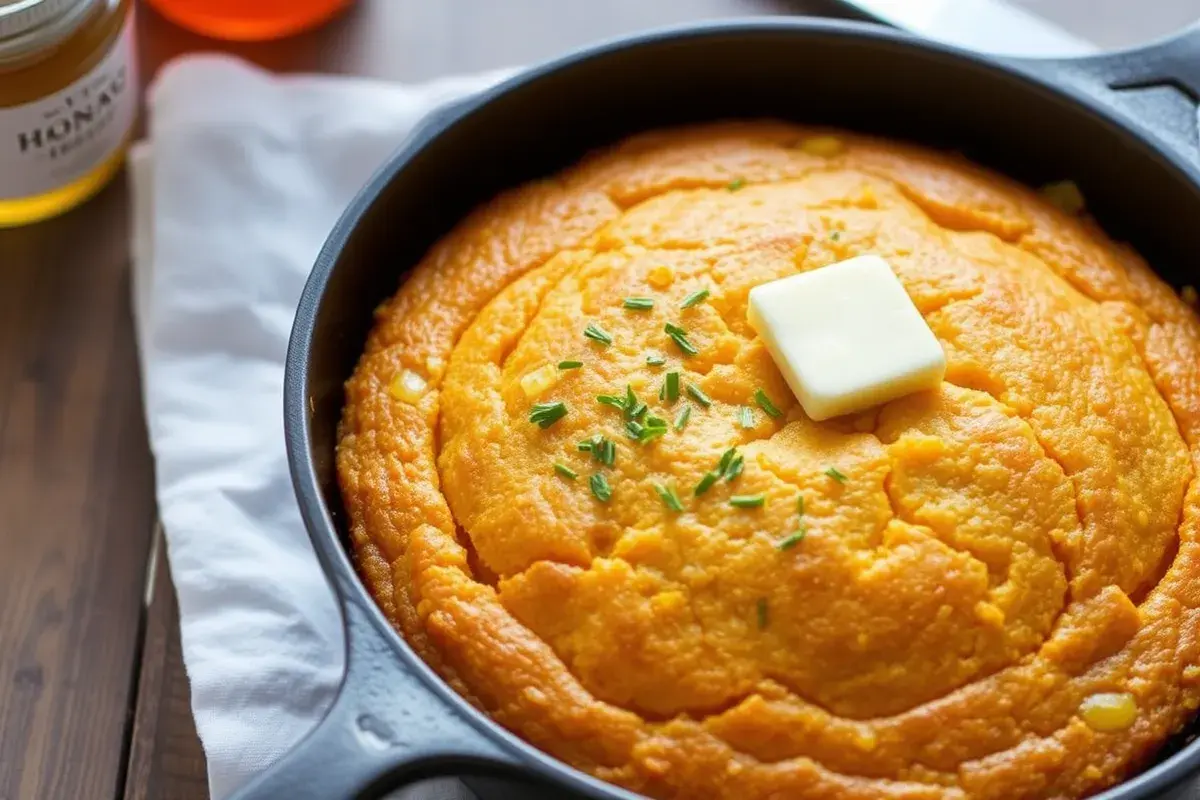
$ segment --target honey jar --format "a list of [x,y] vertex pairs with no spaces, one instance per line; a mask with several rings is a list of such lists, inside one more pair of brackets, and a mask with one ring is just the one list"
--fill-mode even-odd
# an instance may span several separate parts
[[0,228],[30,223],[69,210],[96,192],[120,170],[138,110],[133,0],[0,0]]

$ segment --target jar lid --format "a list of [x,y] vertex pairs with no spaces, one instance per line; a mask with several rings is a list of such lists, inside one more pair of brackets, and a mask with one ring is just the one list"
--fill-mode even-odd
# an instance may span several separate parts
[[27,55],[52,46],[76,30],[94,7],[106,0],[0,0],[0,61]]

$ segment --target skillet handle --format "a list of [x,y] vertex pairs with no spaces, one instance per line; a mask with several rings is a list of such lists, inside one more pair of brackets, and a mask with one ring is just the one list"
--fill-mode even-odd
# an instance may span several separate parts
[[417,674],[425,665],[405,664],[376,628],[370,612],[359,604],[350,590],[341,593],[346,635],[346,674],[331,707],[319,724],[286,755],[234,795],[233,800],[371,800],[384,797],[388,792],[423,779],[460,773],[501,774],[518,765],[515,754],[485,735]]
[[1197,128],[1197,106],[1200,102],[1200,21],[1169,37],[1130,49],[1082,57],[1057,59],[1031,58],[1008,58],[1004,60],[1011,65],[1062,86],[1071,87],[1121,114],[1133,126],[1159,141],[1194,165],[1200,163],[1200,135]]

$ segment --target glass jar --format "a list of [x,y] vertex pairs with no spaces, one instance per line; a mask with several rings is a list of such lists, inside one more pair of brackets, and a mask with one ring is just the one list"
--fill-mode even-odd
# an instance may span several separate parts
[[46,218],[77,206],[104,186],[120,170],[139,107],[132,0],[0,0],[0,227],[20,225]]
[[163,15],[177,24],[210,37],[233,40],[261,40],[285,37],[314,27],[326,21],[350,4],[353,0],[149,0],[150,4]]

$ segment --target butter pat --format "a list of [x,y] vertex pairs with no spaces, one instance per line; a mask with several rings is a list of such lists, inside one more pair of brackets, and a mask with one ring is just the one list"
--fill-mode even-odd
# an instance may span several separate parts
[[765,343],[773,359],[809,417],[819,421],[868,408],[911,393],[939,387],[945,372],[945,352],[885,260],[877,256],[861,256],[755,287],[749,292],[748,321]]

